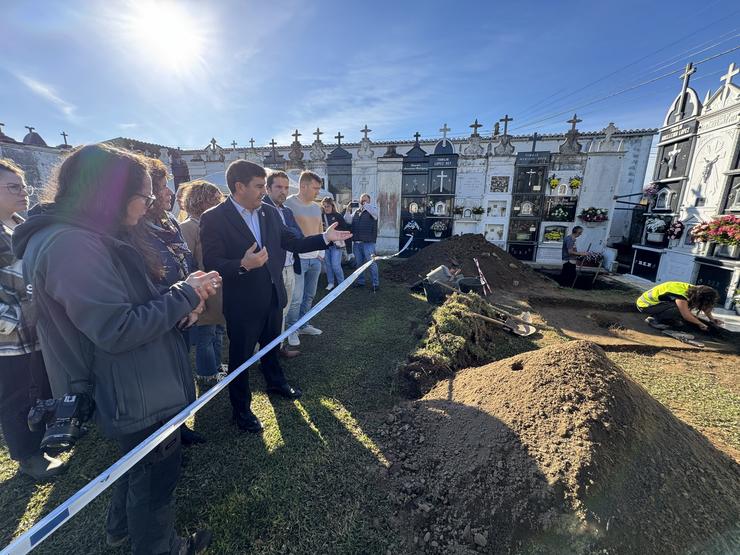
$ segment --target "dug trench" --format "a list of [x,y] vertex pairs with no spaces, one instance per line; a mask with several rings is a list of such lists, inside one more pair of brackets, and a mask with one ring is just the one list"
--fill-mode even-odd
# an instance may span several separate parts
[[[625,311],[630,293],[610,296],[605,303],[558,288],[491,245],[463,235],[458,250],[452,240],[430,247],[394,268],[394,277],[411,281],[440,264],[469,268],[468,259],[477,256],[485,274],[497,274],[500,288],[494,291],[495,300],[514,309],[536,308],[534,321],[540,332],[527,338],[514,336],[470,314],[490,315],[492,307],[476,294],[454,294],[432,313],[428,329],[418,332],[421,341],[398,371],[399,390],[414,400],[401,404],[385,417],[376,435],[391,464],[388,473],[389,498],[397,509],[395,521],[410,553],[732,553],[740,551],[740,465],[665,407],[606,356],[602,347],[627,353],[643,351],[680,353],[689,362],[698,351],[645,327],[639,314]],[[709,349],[721,358],[734,349],[720,338],[711,338]]]

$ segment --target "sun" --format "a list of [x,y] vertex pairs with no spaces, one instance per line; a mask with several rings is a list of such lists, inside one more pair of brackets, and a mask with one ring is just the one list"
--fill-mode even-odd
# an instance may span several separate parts
[[128,11],[122,18],[125,41],[130,41],[131,50],[153,65],[162,67],[177,73],[187,72],[202,61],[206,42],[205,33],[198,21],[182,4],[173,1],[137,0],[127,6]]

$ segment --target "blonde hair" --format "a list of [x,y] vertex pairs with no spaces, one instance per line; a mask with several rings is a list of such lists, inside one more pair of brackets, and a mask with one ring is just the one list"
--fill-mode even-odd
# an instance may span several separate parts
[[190,182],[181,184],[180,187],[187,187],[184,193],[183,202],[186,212],[192,217],[199,218],[204,212],[220,203],[223,199],[223,194],[217,186],[205,180],[195,180]]

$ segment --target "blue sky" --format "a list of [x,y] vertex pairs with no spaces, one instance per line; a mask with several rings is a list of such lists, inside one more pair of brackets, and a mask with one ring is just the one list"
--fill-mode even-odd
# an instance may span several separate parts
[[[670,102],[680,89],[679,77],[671,76],[599,102],[590,102],[740,45],[740,6],[733,1],[711,0],[704,2],[625,0],[618,2],[570,1],[403,2],[370,1],[244,1],[182,2],[69,0],[2,3],[1,9],[0,118],[6,133],[20,140],[30,124],[51,144],[58,144],[65,129],[73,145],[123,136],[174,146],[203,147],[213,136],[225,147],[234,140],[245,146],[251,136],[262,146],[273,138],[286,145],[295,127],[303,133],[302,143],[310,143],[316,126],[327,132],[321,139],[328,143],[340,129],[348,141],[357,141],[366,122],[377,139],[409,139],[417,129],[425,137],[435,137],[445,121],[456,136],[470,134],[469,124],[478,117],[486,134],[505,113],[514,118],[510,126],[515,134],[564,131],[574,110],[583,120],[581,130],[599,130],[612,120],[621,128],[658,127]],[[716,89],[731,60],[740,65],[740,49],[702,64],[691,80],[702,99],[708,88]]]

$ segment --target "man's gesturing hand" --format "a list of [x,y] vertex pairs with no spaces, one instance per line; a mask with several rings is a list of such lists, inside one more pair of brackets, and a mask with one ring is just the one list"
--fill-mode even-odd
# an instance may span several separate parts
[[348,231],[341,231],[336,229],[338,224],[336,222],[329,226],[325,232],[325,238],[327,242],[340,241],[346,240],[352,238],[352,233]]
[[253,243],[251,247],[248,248],[241,260],[241,267],[248,271],[263,266],[268,260],[268,252],[266,248],[262,248],[259,252],[255,252],[257,248],[257,243]]

